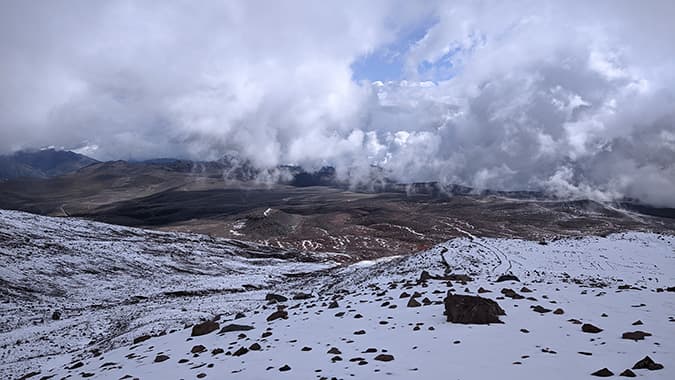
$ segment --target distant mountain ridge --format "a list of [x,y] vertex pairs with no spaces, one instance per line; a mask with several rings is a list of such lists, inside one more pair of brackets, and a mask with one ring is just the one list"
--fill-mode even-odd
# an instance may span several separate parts
[[19,151],[12,154],[0,156],[0,180],[5,180],[24,177],[39,178],[48,178],[70,173],[100,161],[71,151],[51,149],[33,150],[35,151],[27,150]]

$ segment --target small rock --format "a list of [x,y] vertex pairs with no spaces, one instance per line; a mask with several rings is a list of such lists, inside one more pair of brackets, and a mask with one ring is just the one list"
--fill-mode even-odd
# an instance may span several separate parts
[[266,319],[268,322],[273,321],[277,319],[288,319],[288,313],[286,310],[280,309],[279,309],[267,317],[267,319]]
[[151,336],[149,335],[143,335],[138,337],[133,340],[133,344],[138,344],[147,340],[151,338]]
[[392,361],[394,360],[394,356],[389,354],[380,354],[376,356],[375,356],[374,360],[386,362]]
[[627,369],[622,372],[621,372],[619,376],[626,377],[636,377],[636,375],[631,369]]
[[196,345],[192,347],[191,352],[192,353],[199,353],[204,352],[207,350],[205,346],[201,345]]
[[602,369],[592,373],[591,375],[593,376],[602,377],[610,377],[614,375],[609,369],[605,368]]
[[280,303],[285,302],[289,299],[288,298],[282,295],[272,293],[268,293],[266,296],[265,300],[271,302],[275,302]]
[[663,365],[659,363],[654,362],[649,356],[646,356],[646,357],[635,363],[635,365],[631,368],[634,369],[642,369],[655,370],[659,370],[663,368]]
[[228,332],[241,331],[246,331],[254,329],[254,327],[253,326],[234,324],[229,324],[221,329],[218,334],[223,334]]
[[645,337],[653,335],[651,333],[640,331],[635,331],[633,332],[626,332],[622,334],[622,339],[634,340],[635,341],[644,340]]
[[411,297],[408,302],[407,305],[407,307],[420,307],[421,305],[415,298]]
[[249,352],[250,351],[246,348],[242,346],[236,351],[231,355],[236,356],[241,356]]
[[256,351],[258,351],[262,349],[262,348],[259,343],[256,342],[249,346],[249,350]]
[[170,357],[166,355],[160,354],[156,356],[154,360],[155,363],[159,363],[168,360]]
[[339,348],[333,347],[326,352],[329,354],[338,355],[343,353],[338,349]]
[[293,300],[304,300],[312,298],[312,294],[300,292],[295,294],[294,293]]
[[562,315],[564,314],[564,310],[562,308],[558,308],[553,311],[553,314],[558,315]]
[[537,306],[531,306],[531,309],[536,312],[541,313],[546,313],[551,312],[551,309],[544,308],[544,307],[540,305],[535,305]]
[[286,365],[283,366],[279,368],[279,371],[283,372],[291,370],[291,367],[286,364]]
[[517,276],[510,274],[507,274],[499,276],[496,282],[513,281],[515,281],[520,282],[520,281]]
[[588,323],[582,325],[582,331],[586,333],[598,333],[603,331],[603,329],[599,328],[598,327]]
[[220,327],[218,323],[213,321],[205,321],[205,322],[195,325],[192,329],[191,336],[199,336],[208,334],[216,330]]

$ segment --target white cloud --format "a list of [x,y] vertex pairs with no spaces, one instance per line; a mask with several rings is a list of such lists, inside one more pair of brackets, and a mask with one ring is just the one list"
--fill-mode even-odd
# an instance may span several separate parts
[[[675,183],[675,153],[671,136],[675,129],[675,47],[668,38],[675,34],[675,1],[652,1],[648,6],[631,1],[461,1],[457,2],[313,1],[268,2],[254,1],[152,3],[125,1],[96,2],[71,0],[37,5],[18,1],[4,2],[0,14],[0,77],[0,152],[27,146],[98,146],[87,151],[102,159],[180,156],[211,160],[233,150],[262,168],[290,162],[315,168],[327,164],[339,165],[341,175],[368,177],[371,164],[380,165],[397,180],[438,180],[475,186],[512,189],[559,187],[562,192],[605,199],[623,196],[639,197],[654,204],[675,206]],[[397,81],[353,81],[352,63],[378,49],[391,49],[403,32],[429,21],[434,20],[418,40],[396,52],[403,60],[405,76]]]

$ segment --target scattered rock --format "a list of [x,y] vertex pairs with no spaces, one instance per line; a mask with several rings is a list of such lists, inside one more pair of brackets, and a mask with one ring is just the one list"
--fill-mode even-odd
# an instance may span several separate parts
[[641,361],[636,362],[632,369],[642,369],[655,370],[659,370],[663,368],[663,365],[659,363],[654,362],[649,356],[644,356],[646,357],[640,360]]
[[51,317],[53,321],[54,320],[60,320],[61,318],[61,312],[57,310],[53,312]]
[[261,345],[260,344],[256,342],[257,343],[254,343],[249,346],[249,350],[256,351],[258,351],[262,349]]
[[513,281],[515,281],[520,282],[520,281],[517,276],[510,274],[507,274],[499,276],[496,282]]
[[631,324],[634,326],[640,325],[643,325],[643,322],[640,320],[638,320],[634,322]]
[[84,363],[80,361],[79,361],[68,367],[65,367],[70,370],[77,369],[84,366]]
[[564,314],[564,310],[562,308],[558,308],[553,311],[553,314],[558,315],[562,315]]
[[207,350],[205,346],[201,345],[196,345],[192,347],[191,352],[191,353],[195,354],[196,353],[201,353],[206,351]]
[[408,302],[407,305],[407,307],[420,307],[421,305],[415,298],[411,297]]
[[355,331],[354,334],[355,335],[362,335],[366,334],[365,330],[357,330],[359,331]]
[[328,305],[328,309],[332,309],[340,307],[339,306],[338,302],[335,300],[334,300]]
[[551,312],[551,309],[544,308],[544,307],[540,305],[535,305],[537,306],[531,306],[531,309],[536,312],[541,313],[546,313]]
[[444,300],[445,308],[445,313],[448,322],[466,324],[479,324],[502,323],[499,318],[500,315],[505,315],[504,311],[495,301],[478,296],[460,295],[453,295],[449,290],[447,296]]
[[218,323],[213,321],[206,321],[204,322],[193,326],[191,334],[191,336],[199,336],[208,334],[216,330],[220,327]]
[[626,332],[622,334],[622,338],[625,339],[637,341],[642,340],[644,340],[645,337],[653,335],[651,333],[640,331],[634,331],[632,332]]
[[602,369],[592,373],[591,375],[593,376],[602,377],[610,377],[614,375],[614,373],[609,370],[610,369],[604,368]]
[[283,372],[291,370],[291,367],[286,364],[286,365],[283,366],[279,368],[279,371]]
[[312,294],[308,293],[298,292],[300,293],[295,293],[293,297],[293,300],[304,300],[312,298]]
[[585,323],[587,324],[583,324],[581,328],[583,332],[588,333],[598,333],[603,331],[603,329],[597,327],[589,323]]
[[279,303],[285,302],[289,299],[288,298],[282,295],[272,293],[268,293],[266,296],[265,300],[270,302],[274,302]]
[[627,369],[622,372],[621,373],[619,376],[626,377],[634,377],[638,376],[630,369]]
[[479,287],[479,289],[477,291],[479,294],[491,292],[491,291],[486,289],[482,287]]
[[221,329],[218,334],[223,334],[228,332],[243,331],[248,331],[254,329],[254,326],[235,324],[229,324]]
[[166,355],[160,354],[155,357],[154,362],[157,363],[163,362],[169,359],[170,357]]
[[133,344],[138,344],[147,340],[151,338],[151,336],[149,335],[143,335],[138,337],[133,340]]
[[380,354],[376,356],[375,356],[374,360],[386,362],[392,361],[394,360],[394,356],[389,354]]
[[268,322],[273,321],[277,319],[288,319],[288,313],[286,310],[280,309],[279,309],[267,317],[267,319],[266,319]]
[[329,354],[338,355],[343,353],[338,349],[339,348],[333,347],[326,352]]
[[512,289],[508,288],[503,288],[501,291],[501,293],[505,295],[507,297],[514,299],[524,299],[525,297],[519,294]]
[[249,352],[250,351],[246,348],[242,346],[236,351],[231,355],[236,356],[241,356]]

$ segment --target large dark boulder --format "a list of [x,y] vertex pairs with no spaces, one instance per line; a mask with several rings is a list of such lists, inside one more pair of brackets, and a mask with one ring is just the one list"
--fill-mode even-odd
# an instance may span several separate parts
[[498,317],[505,314],[504,310],[495,301],[477,296],[461,295],[454,295],[449,291],[444,301],[445,305],[445,313],[448,322],[466,324],[479,324],[502,323]]

